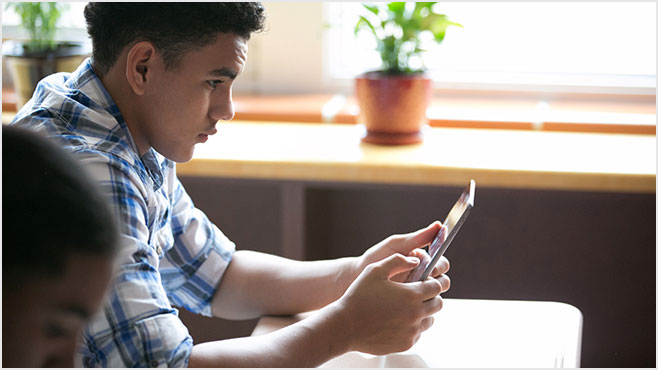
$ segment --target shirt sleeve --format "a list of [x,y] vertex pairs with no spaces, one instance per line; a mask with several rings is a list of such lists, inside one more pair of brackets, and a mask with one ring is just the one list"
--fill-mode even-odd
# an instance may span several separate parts
[[207,316],[212,316],[211,307],[211,301],[220,280],[230,261],[235,250],[235,246],[207,217],[202,211],[195,207],[191,199],[176,176],[174,171],[170,171],[172,190],[171,194],[172,208],[171,231],[174,237],[174,247],[167,250],[160,264],[160,271],[170,302],[176,306],[183,307],[191,312]]
[[[195,210],[178,181],[171,184],[167,182],[158,190],[154,190],[148,178],[139,173],[129,161],[113,156],[104,156],[79,153],[84,163],[110,200],[120,226],[122,247],[118,270],[109,290],[105,307],[89,323],[83,333],[83,342],[78,352],[81,365],[90,367],[186,367],[194,342],[171,303],[187,307],[196,312],[209,313],[212,295],[232,256],[233,245],[202,214]],[[220,248],[220,243],[226,243],[227,250]],[[176,199],[167,199],[172,193]]]

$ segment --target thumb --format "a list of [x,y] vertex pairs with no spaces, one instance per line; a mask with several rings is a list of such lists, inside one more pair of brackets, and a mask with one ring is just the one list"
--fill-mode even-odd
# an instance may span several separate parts
[[436,221],[424,228],[411,233],[404,235],[407,236],[403,239],[399,249],[400,253],[408,255],[415,249],[424,247],[430,243],[434,238],[440,230],[442,226],[441,222]]
[[379,276],[385,279],[389,279],[390,277],[398,274],[412,269],[419,265],[420,261],[417,257],[406,257],[401,254],[396,253],[390,256],[385,259],[378,262],[375,270],[378,271]]

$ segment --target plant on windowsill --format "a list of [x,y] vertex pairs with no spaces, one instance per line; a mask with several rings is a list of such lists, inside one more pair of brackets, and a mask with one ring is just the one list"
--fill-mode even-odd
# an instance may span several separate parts
[[7,63],[13,81],[17,99],[17,110],[30,99],[37,84],[40,80],[48,75],[58,72],[72,72],[89,53],[89,48],[81,43],[55,41],[56,25],[67,5],[60,2],[14,2],[5,4],[5,10],[11,9],[17,13],[21,20],[21,27],[27,31],[30,38],[24,41],[14,40],[3,42],[2,53]]
[[367,11],[365,15],[361,15],[355,26],[355,35],[364,30],[369,31],[376,40],[376,49],[382,61],[382,66],[380,70],[368,72],[356,77],[355,89],[361,112],[361,117],[368,131],[362,141],[376,144],[393,145],[410,144],[422,142],[422,126],[427,122],[426,113],[431,96],[431,81],[426,74],[426,69],[422,60],[421,37],[429,33],[433,42],[439,44],[443,41],[448,26],[463,26],[449,20],[447,15],[436,13],[433,9],[436,2],[393,2],[386,4],[362,5]]

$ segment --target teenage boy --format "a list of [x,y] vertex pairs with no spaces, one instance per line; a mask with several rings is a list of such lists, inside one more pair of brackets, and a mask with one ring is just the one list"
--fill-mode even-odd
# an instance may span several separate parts
[[[101,185],[120,220],[122,242],[130,253],[112,287],[104,313],[94,319],[84,332],[81,360],[84,366],[130,366],[279,367],[316,366],[351,349],[380,355],[405,350],[417,340],[421,332],[429,328],[442,304],[440,294],[449,288],[448,262],[443,258],[428,281],[407,284],[399,283],[424,255],[418,248],[426,246],[442,226],[438,222],[411,234],[391,236],[357,257],[325,261],[300,262],[246,250],[235,251],[235,245],[194,206],[176,176],[175,163],[190,161],[195,146],[217,132],[216,122],[234,117],[231,95],[232,83],[245,67],[249,35],[264,28],[264,9],[260,3],[90,3],[84,10],[94,54],[75,73],[53,75],[40,83],[31,101],[18,113],[16,124],[45,130],[85,162],[97,182]],[[244,319],[319,310],[314,316],[270,334],[194,345],[174,306],[180,306],[196,313],[231,319]]]
[[88,318],[99,309],[110,280],[118,238],[118,231],[109,210],[94,183],[88,180],[83,169],[71,155],[31,130],[14,127],[2,127],[2,170],[3,174],[2,193],[3,206],[2,231],[3,276],[2,283],[2,367],[72,367],[77,339]]

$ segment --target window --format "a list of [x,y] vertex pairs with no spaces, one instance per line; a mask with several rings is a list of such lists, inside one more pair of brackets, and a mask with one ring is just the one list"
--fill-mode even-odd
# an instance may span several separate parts
[[[87,41],[88,39],[84,17],[84,8],[87,2],[70,2],[65,4],[67,6],[58,22],[56,40],[81,41]],[[12,9],[6,10],[2,4],[2,22],[3,38],[27,38],[27,33],[23,29],[19,27],[20,22],[20,18]]]
[[[656,84],[656,6],[655,2],[627,3],[603,2],[567,2],[545,3],[507,2],[446,2],[436,4],[437,10],[465,28],[450,27],[442,45],[428,47],[425,63],[437,85],[445,88],[614,93],[655,94]],[[362,72],[378,68],[380,60],[374,51],[374,39],[364,31],[355,38],[353,30],[358,15],[364,11],[359,3],[326,3],[325,8],[326,20],[330,25],[328,33],[328,76],[335,79],[350,79]]]

